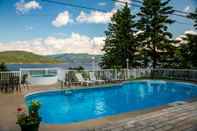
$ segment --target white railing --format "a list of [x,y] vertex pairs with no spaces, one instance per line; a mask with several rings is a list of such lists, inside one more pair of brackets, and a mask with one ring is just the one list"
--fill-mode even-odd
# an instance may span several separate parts
[[150,77],[151,73],[151,69],[129,69],[129,73],[127,74],[129,74],[128,78],[133,78],[136,79],[134,78],[145,77]]
[[171,79],[184,80],[188,80],[197,81],[197,70],[181,69],[131,69],[112,69],[92,70],[67,70],[56,68],[35,68],[29,69],[31,68],[28,69],[20,69],[20,71],[18,71],[0,72],[0,81],[2,82],[7,81],[11,81],[13,77],[14,78],[19,79],[20,84],[21,83],[25,77],[23,76],[26,75],[32,75],[30,76],[39,75],[43,75],[44,78],[46,74],[47,75],[56,75],[58,80],[64,82],[69,83],[76,82],[78,81],[75,75],[77,72],[82,74],[85,80],[90,80],[90,72],[93,72],[97,80],[103,80],[107,81],[118,80],[127,80],[139,78],[143,77],[144,78],[162,78]]
[[181,69],[153,69],[152,68],[150,77],[157,78],[164,78],[171,79],[184,80],[188,80],[197,81],[197,70]]
[[0,72],[0,80],[6,80],[12,77],[19,77],[20,79],[20,74],[21,76],[20,71],[12,71],[6,72],[8,71],[4,72]]
[[[90,76],[90,72],[93,72],[95,77],[96,77],[97,80],[104,80],[108,81],[119,80],[127,80],[131,78],[132,75],[132,78],[136,78],[141,75],[144,74],[145,74],[146,70],[140,69],[142,70],[136,70],[138,69],[133,70],[121,69],[103,69],[101,70],[67,70],[63,71],[65,72],[65,81],[68,82],[76,82],[77,80],[76,76],[74,75],[77,73],[81,73],[85,80],[91,80]],[[142,71],[139,73],[137,72]]]
[[7,72],[0,72],[0,89],[7,89],[5,88],[9,89],[8,88],[10,89],[19,88],[21,84],[21,72],[19,71],[11,71]]
[[95,71],[89,70],[84,70],[80,71],[74,70],[65,70],[65,81],[70,82],[77,81],[75,77],[75,73],[78,72],[82,74],[86,80],[90,80],[89,74],[90,72],[94,72],[95,76],[98,80],[126,80],[140,78],[147,78],[171,79],[184,80],[188,80],[197,81],[197,70],[175,69],[128,69],[130,70],[124,69],[105,69],[101,70],[93,70]]

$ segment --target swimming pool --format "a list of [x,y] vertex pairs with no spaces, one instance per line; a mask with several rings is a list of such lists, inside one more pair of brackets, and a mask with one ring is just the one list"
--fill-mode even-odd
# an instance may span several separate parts
[[67,123],[80,122],[85,120],[103,118],[103,117],[122,113],[136,111],[143,109],[161,106],[172,102],[179,101],[183,101],[191,99],[197,96],[197,85],[187,83],[177,82],[164,81],[152,80],[147,80],[145,81],[137,81],[125,83],[106,88],[93,88],[73,90],[59,91],[55,91],[41,92],[28,95],[25,97],[27,104],[34,100],[38,100],[42,104],[40,112],[41,117],[43,122],[49,124],[63,124]]

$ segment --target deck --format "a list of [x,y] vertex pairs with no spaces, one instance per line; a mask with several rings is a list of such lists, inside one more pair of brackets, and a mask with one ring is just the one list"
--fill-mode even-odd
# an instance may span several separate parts
[[103,126],[92,128],[81,129],[81,131],[197,131],[197,102],[193,102],[191,103],[186,103],[182,105],[178,105],[170,107],[156,111],[135,117],[124,120],[118,121],[120,122],[109,123]]
[[[74,124],[64,125],[53,125],[41,124],[40,131],[197,131],[197,101],[192,101],[194,102],[190,102],[180,105],[170,106],[166,106],[161,108],[148,110],[137,112],[129,113],[125,113],[120,115],[103,118],[104,119],[86,121]],[[32,87],[28,89],[24,89],[20,92],[8,93],[9,94],[0,93],[0,131],[20,131],[20,129],[16,123],[16,109],[20,106],[24,106],[24,95],[29,92],[41,90],[56,89],[54,85],[51,87]]]

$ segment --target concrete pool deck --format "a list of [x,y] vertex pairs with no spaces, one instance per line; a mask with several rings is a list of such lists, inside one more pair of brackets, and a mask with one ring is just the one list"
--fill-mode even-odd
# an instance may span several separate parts
[[[192,101],[194,102],[189,102],[181,105],[171,106],[167,106],[153,109],[149,109],[136,112],[125,113],[120,115],[117,115],[96,120],[91,120],[83,122],[73,124],[65,125],[53,125],[41,124],[40,131],[98,131],[168,131],[166,130],[173,131],[197,131],[197,101]],[[58,89],[58,84],[50,87],[31,87],[28,89],[24,89],[20,92],[8,93],[9,94],[0,93],[0,131],[20,131],[19,125],[16,125],[16,109],[21,106],[24,106],[24,95],[30,92],[37,91],[53,89]]]

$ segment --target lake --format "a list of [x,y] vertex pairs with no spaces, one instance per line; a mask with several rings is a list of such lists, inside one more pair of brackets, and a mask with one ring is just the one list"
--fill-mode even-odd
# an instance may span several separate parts
[[67,63],[63,64],[7,64],[8,69],[12,71],[17,71],[21,68],[53,68],[55,67],[67,69],[71,67],[74,68],[72,67],[77,67],[82,66],[86,69],[92,69],[92,64],[90,63],[83,64],[79,63]]

